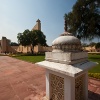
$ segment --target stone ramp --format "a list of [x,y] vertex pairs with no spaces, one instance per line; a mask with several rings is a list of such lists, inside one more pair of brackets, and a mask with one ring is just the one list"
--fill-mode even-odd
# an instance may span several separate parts
[[[45,80],[46,82],[45,77],[45,69],[37,66],[34,64],[23,61],[6,56],[0,56],[0,100],[42,100],[45,95],[46,87],[45,87],[46,85]],[[88,84],[89,92],[89,96],[90,100],[100,100],[100,82],[99,80],[89,79],[89,86]]]

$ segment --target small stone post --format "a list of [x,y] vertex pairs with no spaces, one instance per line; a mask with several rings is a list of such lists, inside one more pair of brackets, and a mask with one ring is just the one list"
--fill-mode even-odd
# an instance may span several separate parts
[[52,52],[46,52],[45,59],[45,61],[39,62],[35,64],[37,64],[45,68],[46,68],[46,99],[44,100],[87,100],[88,98],[88,69],[89,69],[97,64],[88,60],[88,56],[87,52],[82,51],[81,47],[81,43],[79,39],[75,37],[70,33],[66,32],[64,32],[61,36],[57,38],[52,42],[52,46],[53,50]]

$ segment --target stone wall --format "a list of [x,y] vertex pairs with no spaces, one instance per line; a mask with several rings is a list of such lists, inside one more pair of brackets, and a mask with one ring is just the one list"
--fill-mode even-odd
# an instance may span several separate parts
[[93,47],[87,46],[89,47],[83,47],[83,50],[85,50],[89,52],[100,52],[100,48],[96,49],[94,45]]

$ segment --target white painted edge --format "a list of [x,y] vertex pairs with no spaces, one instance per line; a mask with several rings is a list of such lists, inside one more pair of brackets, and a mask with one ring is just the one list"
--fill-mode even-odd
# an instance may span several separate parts
[[87,61],[80,63],[72,65],[70,65],[58,63],[47,61],[41,61],[43,62],[34,63],[40,66],[41,67],[43,67],[50,70],[60,73],[73,77],[77,76],[78,75],[84,71],[86,71],[93,67],[97,65],[97,63],[96,62],[88,61]]

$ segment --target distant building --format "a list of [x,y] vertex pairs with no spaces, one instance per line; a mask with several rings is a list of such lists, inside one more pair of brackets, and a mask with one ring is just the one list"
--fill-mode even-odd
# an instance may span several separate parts
[[11,47],[10,44],[10,40],[5,37],[1,37],[3,38],[0,40],[0,53],[5,53],[12,52],[16,52],[16,50]]
[[83,50],[90,52],[100,52],[100,48],[96,49],[94,45],[93,47],[90,46],[86,47],[83,47]]
[[34,30],[40,30],[41,32],[41,21],[39,19],[36,21],[36,25],[32,28],[32,32]]
[[[31,46],[30,45],[28,46],[21,46],[23,45],[15,46],[10,46],[10,40],[5,37],[2,37],[1,41],[0,39],[0,52],[2,53],[11,52],[15,53],[16,52],[27,53],[31,52]],[[51,46],[49,47],[38,45],[34,47],[34,52],[37,52],[35,53],[41,52],[52,51],[52,47]],[[41,21],[39,19],[36,21],[36,25],[32,28],[32,32],[34,30],[41,30]]]
[[[52,51],[52,47],[50,47],[42,46],[38,44],[38,45],[34,47],[34,52],[36,53],[41,52]],[[31,52],[31,46],[24,46],[20,45],[17,50],[17,52],[21,52],[26,53]],[[41,21],[39,19],[36,21],[36,25],[32,28],[32,32],[34,30],[40,30],[41,32]]]

